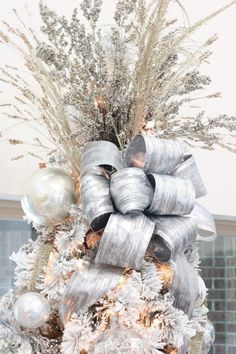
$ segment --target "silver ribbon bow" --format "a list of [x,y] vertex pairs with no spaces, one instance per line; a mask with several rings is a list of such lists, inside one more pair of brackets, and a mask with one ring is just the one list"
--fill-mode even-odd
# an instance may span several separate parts
[[[216,233],[214,221],[210,213],[199,204],[194,202],[196,198],[206,195],[206,190],[199,173],[193,156],[184,154],[182,146],[179,142],[161,139],[152,136],[138,135],[129,144],[123,161],[120,151],[114,144],[106,141],[90,142],[84,147],[81,157],[81,202],[84,213],[90,224],[92,230],[96,232],[104,230],[92,267],[86,267],[89,278],[94,269],[97,276],[93,278],[95,282],[103,282],[109,267],[115,267],[119,269],[129,268],[139,270],[146,252],[152,255],[160,262],[167,262],[171,260],[175,265],[175,270],[183,266],[183,261],[179,261],[181,255],[197,240],[210,241],[216,237]],[[190,313],[193,307],[184,301],[188,288],[184,287],[182,294],[178,294],[176,305],[183,309],[186,313]],[[76,273],[71,281],[71,286],[76,289],[77,297],[80,292],[84,293],[82,277],[81,273]],[[88,304],[95,303],[101,294],[101,289],[97,292],[97,296],[86,288],[88,299],[83,303]],[[114,282],[108,281],[102,294],[114,287]],[[64,304],[73,291],[69,285],[69,289],[63,300]],[[62,318],[66,318],[66,311],[62,311]],[[173,285],[172,290],[175,295],[176,289]],[[177,286],[178,280],[173,279]]]
[[[165,250],[156,253],[156,258],[160,261],[168,261],[187,248],[197,239],[210,240],[216,236],[213,218],[207,210],[195,202],[195,197],[200,197],[206,194],[206,190],[204,186],[193,157],[189,155],[184,155],[182,146],[179,142],[155,138],[156,137],[137,135],[128,146],[124,162],[120,153],[114,144],[105,141],[93,142],[86,145],[81,155],[81,197],[82,207],[90,223],[91,227],[95,232],[104,229],[102,238],[95,261],[96,263],[107,264],[125,268],[139,269],[153,234],[159,237],[153,237],[156,249],[160,243],[164,248],[163,239],[165,246]],[[109,171],[117,171],[112,173],[105,172],[105,169]]]

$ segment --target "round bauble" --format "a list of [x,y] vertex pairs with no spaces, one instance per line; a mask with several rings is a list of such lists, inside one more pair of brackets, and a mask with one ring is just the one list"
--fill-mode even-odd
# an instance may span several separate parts
[[25,187],[24,193],[21,200],[21,204],[24,211],[28,218],[38,225],[52,226],[57,223],[62,222],[69,212],[72,204],[75,202],[75,196],[74,185],[71,177],[62,170],[58,168],[48,167],[39,170],[32,175]]
[[47,301],[44,296],[39,293],[33,292],[27,292],[19,297],[14,305],[13,309],[15,318],[18,323],[23,327],[29,329],[33,329],[38,328],[45,324],[45,322],[49,319],[50,315],[50,307]]

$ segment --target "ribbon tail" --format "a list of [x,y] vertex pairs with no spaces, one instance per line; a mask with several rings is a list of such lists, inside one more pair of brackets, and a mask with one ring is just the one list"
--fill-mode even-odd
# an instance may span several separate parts
[[217,236],[215,222],[213,217],[207,209],[205,208],[200,204],[196,202],[194,208],[190,214],[185,217],[191,217],[196,220],[198,230],[197,241],[207,241],[209,242],[215,240]]
[[197,166],[194,157],[191,155],[185,155],[184,158],[183,162],[176,167],[172,172],[172,175],[175,176],[190,180],[194,186],[196,198],[198,198],[206,195],[208,193],[207,192],[201,177]]
[[173,277],[170,289],[170,293],[174,298],[174,306],[179,309],[180,309],[191,318],[195,305],[199,295],[199,282],[196,271],[194,269],[188,262],[183,252],[177,256],[175,260],[171,262],[173,270]]
[[155,224],[154,236],[153,237],[149,247],[149,252],[151,248],[153,254],[158,261],[163,262],[167,262],[171,259],[175,259],[178,254],[184,251],[190,247],[196,240],[197,234],[197,226],[196,221],[192,218],[188,218],[177,216],[178,217],[170,216],[164,216],[160,217],[151,217]]
[[104,228],[110,216],[114,211],[114,207],[110,198],[110,190],[109,192],[110,184],[110,180],[106,176],[105,172],[100,168],[94,168],[81,177],[81,200],[82,208],[88,220],[93,231],[98,232]]
[[118,213],[111,215],[105,228],[98,250],[95,260],[96,263],[108,264],[113,266],[125,268],[140,269],[143,259],[153,233],[154,227],[154,222],[146,217],[144,214],[131,214],[123,215]]
[[59,312],[60,318],[64,326],[68,321],[73,313],[78,313],[86,310],[97,302],[97,300],[103,296],[109,291],[116,287],[118,283],[123,272],[123,269],[106,265],[95,264],[87,262],[83,262],[83,267],[79,270],[74,273],[68,284],[64,295],[60,305]]

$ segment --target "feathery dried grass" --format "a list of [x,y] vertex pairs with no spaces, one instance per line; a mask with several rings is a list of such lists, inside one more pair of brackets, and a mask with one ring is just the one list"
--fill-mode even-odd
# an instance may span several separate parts
[[[2,22],[6,32],[0,32],[0,37],[1,41],[16,50],[24,60],[24,65],[28,79],[25,79],[17,68],[6,65],[0,69],[1,74],[0,80],[13,89],[12,103],[1,104],[1,108],[8,107],[8,111],[1,113],[11,118],[20,121],[25,124],[34,122],[38,123],[39,127],[43,126],[47,133],[50,146],[46,146],[42,144],[39,138],[29,145],[40,147],[50,152],[56,148],[69,162],[71,168],[79,173],[79,163],[80,155],[78,146],[74,142],[63,103],[61,89],[56,82],[51,77],[46,70],[45,65],[40,58],[37,57],[35,48],[37,44],[36,35],[28,36],[20,29],[11,27],[7,22]],[[12,144],[18,144],[17,140],[12,140],[8,141]],[[34,127],[41,135],[41,130],[34,126]],[[15,13],[19,19],[17,12]],[[30,153],[35,156],[31,151]]]
[[[169,138],[181,138],[189,144],[200,143],[201,147],[212,149],[216,143],[232,151],[236,150],[234,144],[225,142],[220,132],[223,128],[232,133],[236,127],[235,118],[222,114],[215,118],[209,118],[203,111],[187,117],[181,113],[181,107],[195,100],[215,98],[220,97],[216,93],[195,95],[210,84],[211,79],[200,73],[199,68],[202,63],[208,60],[211,54],[210,47],[218,37],[214,35],[206,39],[204,43],[196,48],[189,46],[189,40],[195,31],[210,20],[236,3],[236,0],[232,1],[205,18],[191,25],[180,1],[175,1],[184,13],[187,24],[180,26],[176,19],[167,20],[171,0],[118,0],[114,14],[114,23],[108,36],[104,36],[97,22],[101,12],[102,1],[83,0],[80,9],[74,9],[70,20],[58,15],[40,1],[40,12],[43,23],[42,32],[45,37],[45,41],[39,41],[36,36],[24,23],[16,12],[21,29],[13,28],[4,22],[4,30],[0,32],[0,41],[15,48],[24,59],[26,69],[38,86],[40,93],[36,92],[29,80],[22,76],[16,67],[6,66],[0,69],[0,80],[17,91],[11,102],[1,103],[1,111],[7,116],[19,121],[15,124],[40,123],[36,127],[41,134],[40,124],[46,129],[50,143],[79,172],[79,147],[88,141],[104,139],[114,142],[122,151],[130,139],[139,132],[146,131],[149,121],[153,124],[152,133]],[[50,152],[50,148],[38,141],[31,143]]]

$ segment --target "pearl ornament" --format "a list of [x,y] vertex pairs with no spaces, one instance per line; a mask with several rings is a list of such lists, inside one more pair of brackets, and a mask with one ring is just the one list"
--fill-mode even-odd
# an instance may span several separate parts
[[48,320],[50,316],[50,307],[47,301],[44,296],[39,293],[33,292],[27,292],[19,297],[14,305],[13,309],[15,318],[18,323],[23,327],[29,329],[33,329],[41,327]]
[[29,219],[38,225],[51,226],[57,223],[62,222],[69,212],[72,204],[75,202],[75,193],[72,178],[64,171],[58,168],[48,167],[39,170],[33,174],[26,185],[21,201],[22,208]]

